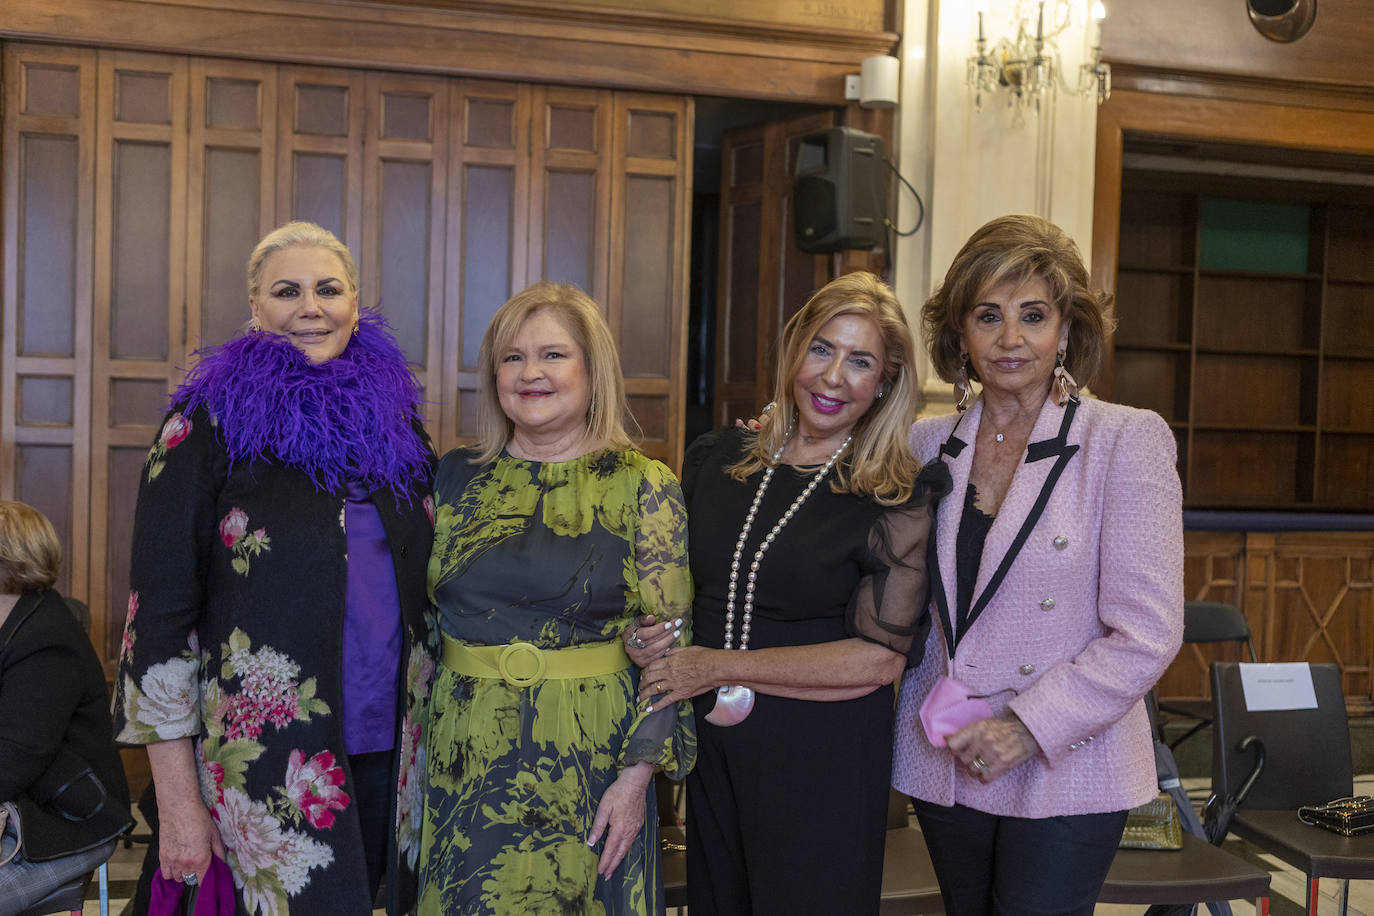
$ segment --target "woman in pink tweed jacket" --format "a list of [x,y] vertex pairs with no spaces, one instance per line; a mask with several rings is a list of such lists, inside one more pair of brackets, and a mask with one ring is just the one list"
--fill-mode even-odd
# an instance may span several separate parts
[[[1111,328],[1107,294],[1093,291],[1075,244],[1059,228],[1035,216],[1007,216],[985,225],[970,238],[924,310],[926,336],[938,374],[955,384],[961,413],[915,423],[909,441],[916,458],[946,463],[953,481],[952,494],[940,503],[932,563],[932,626],[922,664],[902,679],[897,719],[892,784],[913,797],[950,916],[996,912],[1091,913],[1121,835],[1126,811],[1157,794],[1150,727],[1142,699],[1180,647],[1183,611],[1181,498],[1173,434],[1155,413],[1078,397],[1073,377],[1091,382]],[[943,735],[927,735],[919,709],[942,676],[987,699],[994,715]],[[983,383],[973,406],[969,379]]]

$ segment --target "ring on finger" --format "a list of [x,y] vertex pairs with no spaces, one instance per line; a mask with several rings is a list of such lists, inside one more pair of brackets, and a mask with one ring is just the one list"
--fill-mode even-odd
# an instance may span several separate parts
[[181,878],[183,883],[188,886],[196,886],[198,882],[198,875],[193,872],[189,873],[182,873]]
[[969,766],[971,772],[976,775],[983,773],[989,769],[989,764],[983,759],[981,755],[975,755]]
[[641,649],[645,647],[646,643],[639,637],[639,628],[636,627],[631,638],[627,640],[627,645],[632,648]]
[[667,691],[665,690],[664,683],[660,681],[656,684],[656,689],[658,693],[666,693]]

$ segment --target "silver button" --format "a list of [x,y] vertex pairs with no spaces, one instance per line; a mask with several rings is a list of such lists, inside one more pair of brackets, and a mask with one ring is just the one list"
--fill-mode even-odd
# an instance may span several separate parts
[[1068,544],[1068,540],[1064,535],[1060,535],[1053,538],[1053,545],[1056,550],[1064,550]]
[[1018,669],[1022,675],[1030,675],[1034,673],[1035,669],[1033,665],[1028,664],[1024,664]]
[[1045,611],[1052,610],[1056,605],[1055,599],[1051,597],[1047,597],[1040,602],[1040,608]]

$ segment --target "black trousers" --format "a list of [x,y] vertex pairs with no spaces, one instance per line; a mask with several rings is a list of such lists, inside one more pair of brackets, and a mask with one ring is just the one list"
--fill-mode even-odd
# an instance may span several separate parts
[[912,799],[940,885],[947,916],[985,916],[989,914],[1016,914],[1020,916],[1091,916],[1121,838],[1126,819],[1126,811],[1032,819],[992,815],[959,805],[947,807]]
[[393,750],[349,755],[349,765],[357,798],[356,803],[362,831],[363,849],[371,897],[376,900],[385,868],[390,830],[388,819],[391,795],[395,790],[392,777]]

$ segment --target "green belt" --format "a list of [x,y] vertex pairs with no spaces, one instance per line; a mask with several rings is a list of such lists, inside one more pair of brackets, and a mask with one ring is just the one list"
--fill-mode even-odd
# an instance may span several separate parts
[[620,638],[584,647],[570,647],[558,649],[543,649],[531,643],[518,641],[505,645],[469,645],[443,634],[443,664],[457,674],[482,678],[500,678],[515,687],[529,687],[548,679],[569,679],[613,674],[628,667],[630,662]]

